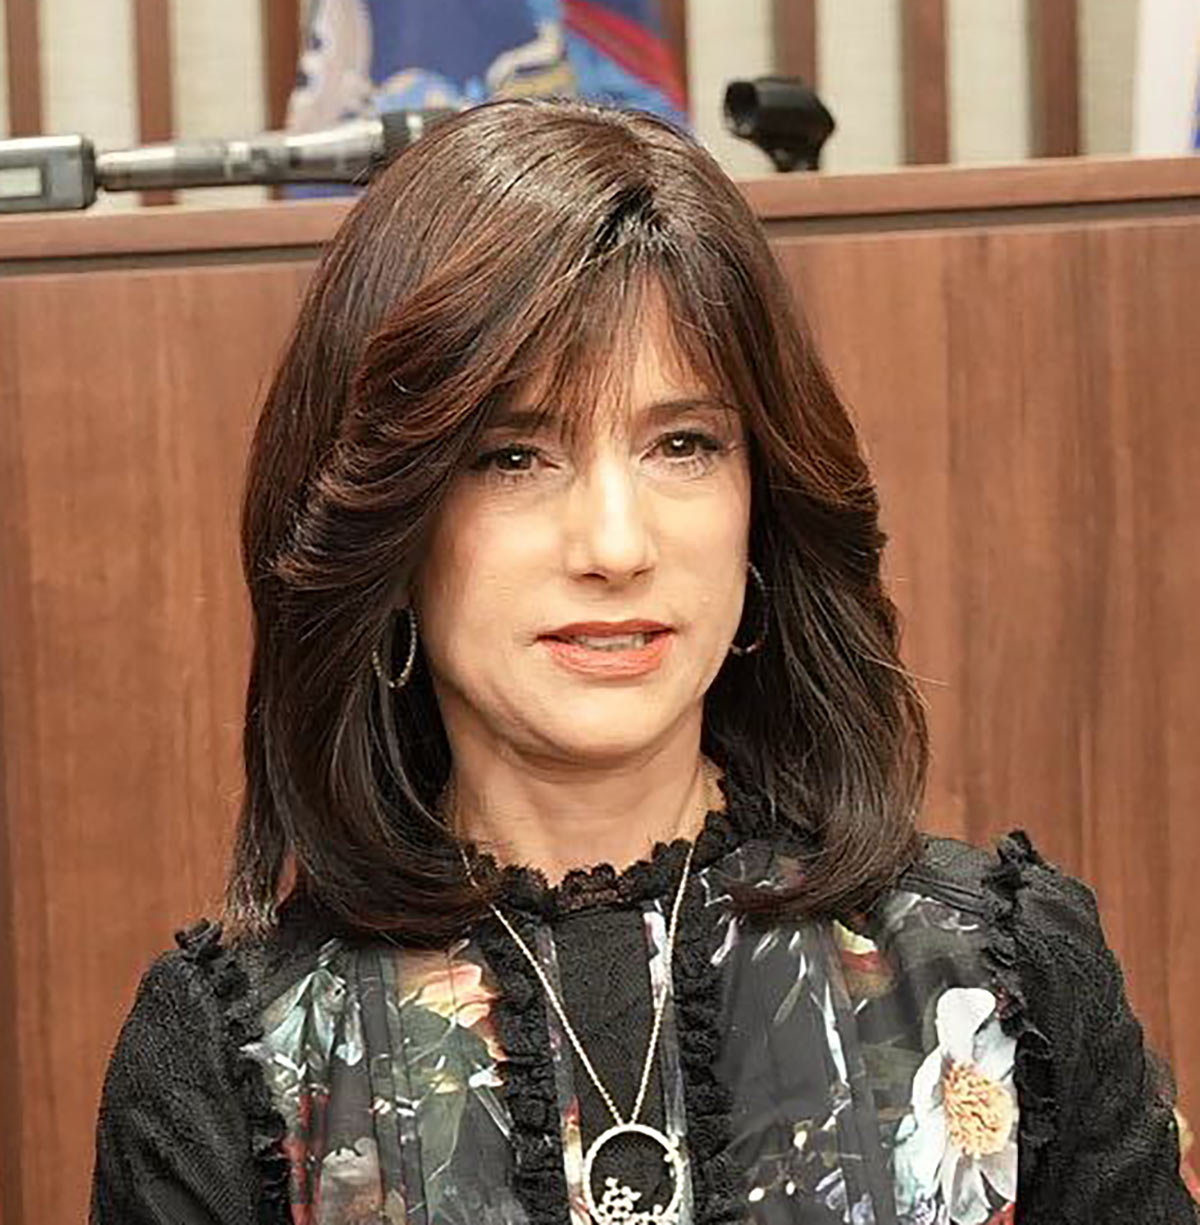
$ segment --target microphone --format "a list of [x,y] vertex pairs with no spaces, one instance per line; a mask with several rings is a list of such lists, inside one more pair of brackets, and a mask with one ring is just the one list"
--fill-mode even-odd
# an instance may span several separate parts
[[396,109],[312,133],[270,132],[248,139],[159,143],[125,150],[97,153],[91,141],[81,135],[0,140],[0,213],[84,209],[94,203],[98,191],[131,191],[238,185],[270,185],[290,183],[363,183],[433,125],[459,112],[453,108]]
[[814,91],[799,78],[780,76],[764,76],[749,80],[733,81],[727,87],[724,100],[724,115],[727,129],[734,135],[752,142],[769,155],[777,171],[788,172],[800,167],[812,171],[818,170],[822,147],[835,128],[834,118]]

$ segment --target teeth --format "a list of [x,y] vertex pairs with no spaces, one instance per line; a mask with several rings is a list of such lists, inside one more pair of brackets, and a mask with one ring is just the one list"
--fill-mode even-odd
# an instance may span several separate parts
[[624,635],[587,636],[567,637],[565,641],[592,649],[609,650],[636,649],[644,646],[650,641],[651,635],[647,633],[635,633]]

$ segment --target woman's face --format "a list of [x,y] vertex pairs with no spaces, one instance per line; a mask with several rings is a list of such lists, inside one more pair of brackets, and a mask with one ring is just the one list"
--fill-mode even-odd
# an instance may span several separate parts
[[[416,577],[414,596],[420,632],[453,753],[471,747],[549,763],[602,765],[652,750],[673,735],[699,730],[703,696],[719,671],[740,621],[747,579],[750,476],[744,432],[735,411],[709,399],[701,385],[675,358],[660,303],[651,297],[638,324],[631,369],[572,449],[551,425],[536,433],[527,425],[491,426],[470,469],[457,477],[435,527],[429,552]],[[635,620],[655,622],[666,628],[641,649],[607,651],[582,643],[569,645],[553,638],[573,623]],[[528,400],[513,405],[515,411],[544,407]]]

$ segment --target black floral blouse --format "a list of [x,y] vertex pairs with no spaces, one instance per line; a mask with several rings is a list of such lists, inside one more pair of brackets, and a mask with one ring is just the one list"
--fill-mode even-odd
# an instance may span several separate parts
[[[1179,1140],[1167,1079],[1146,1052],[1088,889],[1045,863],[1019,831],[991,854],[948,839],[928,839],[924,857],[869,914],[828,922],[751,923],[730,906],[732,883],[780,884],[800,872],[800,854],[752,789],[726,776],[726,809],[708,814],[685,893],[671,973],[665,955],[668,917],[687,847],[677,842],[619,874],[606,866],[572,874],[556,889],[526,868],[502,871],[505,907],[553,983],[611,1095],[626,1109],[637,1094],[654,1002],[666,1006],[643,1118],[688,1154],[678,1192],[680,1225],[990,1225],[1197,1221],[1179,1172]],[[215,924],[198,924],[148,970],[110,1064],[98,1126],[92,1225],[291,1223],[295,1225],[586,1225],[584,1152],[613,1121],[523,955],[494,918],[452,948],[431,952],[333,935],[299,906],[267,945],[226,947]],[[622,1181],[636,1188],[614,1220],[653,1225],[676,1189],[660,1158],[614,1145]]]

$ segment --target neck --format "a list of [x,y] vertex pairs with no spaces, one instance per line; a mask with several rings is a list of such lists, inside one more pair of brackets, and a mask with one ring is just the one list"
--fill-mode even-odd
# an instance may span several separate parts
[[696,838],[708,811],[725,806],[717,781],[721,771],[694,746],[691,753],[607,769],[555,769],[493,759],[485,768],[473,769],[457,757],[443,801],[445,820],[460,839],[474,843],[494,856],[498,863],[535,867],[554,885],[573,869],[607,863],[619,871],[649,854],[656,843]]

